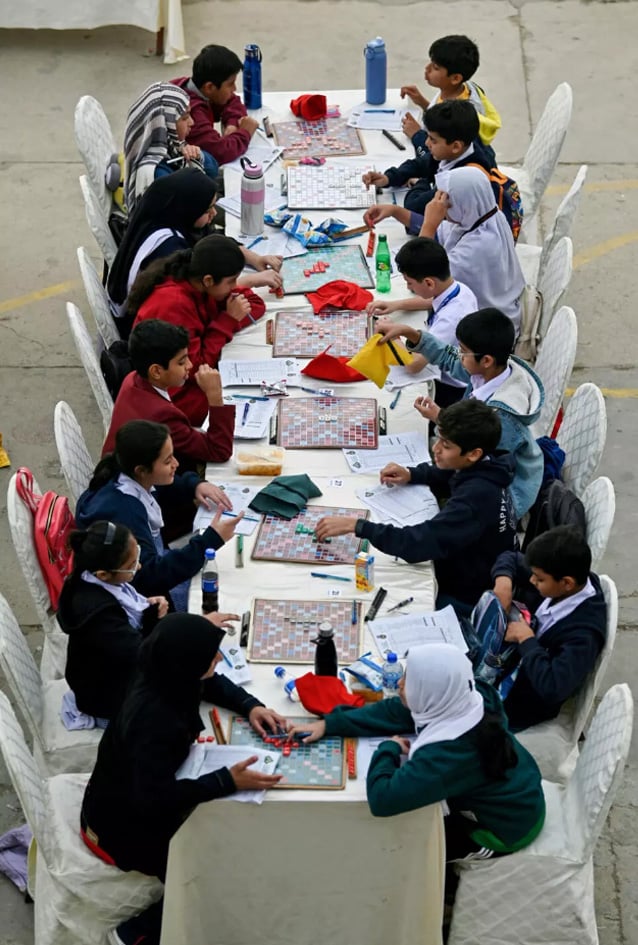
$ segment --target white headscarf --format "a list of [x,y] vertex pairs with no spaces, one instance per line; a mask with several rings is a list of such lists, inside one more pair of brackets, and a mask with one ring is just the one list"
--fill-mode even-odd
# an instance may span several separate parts
[[484,714],[483,698],[476,689],[471,664],[467,658],[457,647],[447,644],[426,644],[409,649],[407,660],[405,682],[405,698],[415,724],[417,737],[411,746],[409,756],[413,756],[416,751],[427,744],[455,739],[468,731],[480,722]]
[[437,231],[437,239],[447,250],[452,276],[468,286],[474,293],[480,308],[495,307],[512,319],[518,331],[520,324],[520,297],[526,283],[515,250],[514,240],[505,215],[498,211],[473,229],[478,221],[496,207],[494,194],[486,173],[478,168],[464,167],[442,172],[436,175],[437,189],[448,193],[450,202],[448,214],[451,219],[443,221]]

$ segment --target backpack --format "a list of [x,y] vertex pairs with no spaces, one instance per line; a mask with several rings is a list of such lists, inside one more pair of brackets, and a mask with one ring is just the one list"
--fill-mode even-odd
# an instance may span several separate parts
[[488,177],[493,190],[497,206],[504,214],[510,227],[515,244],[519,236],[523,220],[523,206],[519,188],[514,180],[495,167],[488,172],[482,165],[468,162],[467,167],[476,167],[482,170]]
[[21,467],[17,470],[16,489],[18,495],[33,515],[33,536],[37,557],[53,610],[57,609],[59,598],[65,578],[72,572],[73,556],[68,543],[70,533],[75,527],[75,521],[66,497],[59,495],[52,491],[47,491],[41,496],[33,492],[33,474],[27,467]]
[[124,379],[133,369],[128,352],[128,343],[123,340],[116,340],[107,349],[103,349],[100,354],[100,368],[109,391],[114,401],[116,399]]
[[560,525],[571,525],[577,527],[586,537],[586,518],[585,511],[582,501],[560,479],[555,479],[542,487],[536,500],[529,513],[530,517],[522,548],[523,553],[534,538],[548,530]]
[[484,592],[472,612],[471,619],[474,646],[470,646],[475,678],[496,686],[507,675],[518,661],[518,653],[516,644],[505,644],[504,640],[509,617],[493,591],[489,590]]

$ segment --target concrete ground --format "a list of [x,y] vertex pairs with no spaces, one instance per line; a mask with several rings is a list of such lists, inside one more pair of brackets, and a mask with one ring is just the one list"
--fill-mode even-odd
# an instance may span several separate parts
[[[362,87],[365,76],[361,49],[370,37],[383,34],[389,49],[389,86],[422,82],[422,68],[430,42],[447,33],[465,31],[478,42],[483,62],[477,77],[500,109],[504,125],[496,140],[497,157],[506,165],[520,161],[547,97],[559,81],[568,80],[574,89],[574,110],[569,134],[542,208],[543,230],[582,162],[589,165],[588,183],[574,231],[575,271],[567,298],[579,317],[579,348],[573,386],[590,379],[607,389],[608,437],[600,472],[613,478],[617,495],[616,522],[602,570],[610,574],[619,586],[621,627],[605,687],[619,680],[635,685],[638,660],[638,590],[632,549],[638,522],[634,465],[637,453],[638,335],[631,329],[638,217],[637,99],[636,94],[638,2],[519,0],[435,0],[401,3],[271,0],[269,4],[248,0],[209,0],[184,5],[186,38],[192,56],[207,42],[223,43],[239,51],[247,41],[261,44],[265,87],[271,90]],[[97,258],[97,248],[86,224],[77,180],[82,168],[73,139],[73,109],[81,94],[93,94],[102,102],[119,141],[128,104],[150,81],[187,73],[190,63],[169,67],[147,54],[153,38],[137,29],[118,27],[83,33],[0,31],[0,80],[2,84],[0,194],[2,209],[0,308],[0,427],[13,467],[0,471],[0,588],[15,610],[35,650],[39,644],[35,615],[15,559],[6,522],[5,494],[9,476],[21,464],[30,466],[44,486],[64,491],[52,430],[53,405],[64,397],[76,412],[94,456],[103,438],[100,418],[68,332],[63,302],[73,300],[89,317],[74,252],[82,244]],[[596,853],[597,904],[601,945],[638,944],[638,896],[632,876],[638,867],[638,844],[634,819],[638,802],[638,742],[635,736],[629,768]],[[32,945],[32,911],[9,883],[0,877],[0,945]],[[0,770],[0,833],[23,820],[4,770]]]

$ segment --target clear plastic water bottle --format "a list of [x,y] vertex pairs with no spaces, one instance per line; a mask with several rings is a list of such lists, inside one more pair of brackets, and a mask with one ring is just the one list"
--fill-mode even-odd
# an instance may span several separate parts
[[245,56],[243,68],[243,93],[244,103],[247,110],[259,110],[262,106],[262,89],[261,68],[262,54],[259,46],[255,44],[247,44],[245,47]]
[[364,50],[364,54],[366,62],[366,103],[373,105],[379,105],[384,103],[386,99],[387,69],[387,55],[384,41],[381,37],[377,37],[368,42]]
[[382,668],[382,681],[384,698],[390,698],[398,695],[398,686],[404,672],[403,667],[398,658],[396,653],[389,651]]
[[315,675],[322,676],[338,676],[338,662],[336,649],[334,639],[334,629],[329,622],[325,621],[319,625],[319,633],[317,638],[311,642],[316,644],[314,667]]
[[376,273],[376,287],[377,291],[385,293],[390,291],[391,287],[391,260],[389,247],[387,241],[387,236],[381,233],[379,236],[375,259]]
[[274,673],[277,678],[284,683],[283,688],[288,699],[294,702],[300,702],[300,698],[296,686],[296,679],[290,675],[286,669],[282,666],[278,666],[274,668]]
[[206,614],[219,611],[219,577],[215,549],[209,548],[205,552],[205,558],[206,558],[201,580],[202,596],[202,613]]
[[245,157],[240,160],[244,172],[241,181],[241,233],[245,236],[258,236],[262,234],[264,229],[264,215],[265,183],[261,164],[253,164]]

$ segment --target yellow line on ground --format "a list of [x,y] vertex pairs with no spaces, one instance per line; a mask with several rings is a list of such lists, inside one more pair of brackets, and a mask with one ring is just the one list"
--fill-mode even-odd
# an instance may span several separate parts
[[[625,180],[597,181],[584,184],[584,190],[591,193],[628,190],[638,189],[638,180],[634,179],[627,179]],[[551,196],[563,195],[567,193],[572,184],[554,184],[547,187],[545,194]]]
[[573,261],[573,268],[577,269],[618,249],[638,241],[638,231],[633,231],[628,233],[622,234],[600,243],[575,255]]
[[43,289],[32,292],[25,295],[13,298],[0,303],[0,315],[13,310],[35,302],[45,300],[62,293],[71,291],[77,287],[79,283],[77,280],[73,280],[52,285]]

